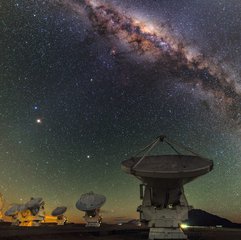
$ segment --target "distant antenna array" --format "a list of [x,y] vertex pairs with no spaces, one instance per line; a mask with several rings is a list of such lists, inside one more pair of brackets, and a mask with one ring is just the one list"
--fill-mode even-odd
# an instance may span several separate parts
[[[143,182],[140,185],[140,196],[142,203],[137,210],[140,214],[140,222],[147,222],[150,228],[149,239],[171,239],[175,240],[180,239],[187,239],[187,237],[180,228],[180,224],[188,218],[188,212],[191,208],[186,199],[183,186],[187,183],[209,172],[213,169],[213,161],[202,157],[191,149],[170,139],[163,135],[160,135],[133,157],[120,163],[123,171],[134,176]],[[22,226],[31,225],[38,226],[44,219],[44,203],[41,198],[32,198],[25,204],[13,204],[5,213],[4,215],[12,217],[14,224]],[[81,211],[85,212],[84,218],[86,222],[86,227],[100,227],[102,219],[100,213],[100,209],[106,201],[106,196],[91,192],[82,195],[76,203],[76,208]],[[161,143],[167,144],[173,150],[175,154],[169,155],[150,155],[151,151]],[[54,208],[51,215],[56,218],[59,225],[65,224],[67,220],[64,214],[68,208],[64,206]],[[0,193],[0,214],[2,210],[4,201]],[[182,155],[182,151],[188,152],[188,155]]]

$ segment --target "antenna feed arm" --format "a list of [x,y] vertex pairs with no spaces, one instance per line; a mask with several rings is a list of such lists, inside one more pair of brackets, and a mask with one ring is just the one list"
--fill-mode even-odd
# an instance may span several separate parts
[[159,139],[160,142],[164,142],[164,139],[167,138],[166,135],[161,135],[156,138]]

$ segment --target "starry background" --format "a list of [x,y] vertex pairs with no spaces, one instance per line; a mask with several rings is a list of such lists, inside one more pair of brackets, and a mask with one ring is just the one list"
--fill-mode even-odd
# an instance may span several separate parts
[[[222,103],[210,96],[208,89],[201,89],[183,81],[169,73],[168,69],[156,69],[156,65],[146,64],[136,61],[127,54],[117,56],[111,52],[112,47],[108,37],[102,36],[95,32],[89,24],[78,11],[66,6],[65,1],[12,0],[6,1],[0,0],[0,167],[0,190],[8,203],[23,203],[33,196],[41,196],[45,199],[47,214],[58,205],[67,205],[70,220],[79,222],[82,215],[74,206],[81,194],[92,191],[106,195],[107,201],[103,209],[104,220],[112,221],[120,217],[124,219],[137,217],[136,208],[140,203],[138,181],[122,172],[119,164],[162,133],[194,149],[198,152],[214,161],[214,171],[189,184],[185,188],[189,203],[193,206],[241,223],[240,213],[241,183],[241,150],[240,125],[229,116],[220,111]],[[214,58],[228,66],[236,73],[236,84],[240,82],[241,44],[241,3],[237,0],[180,0],[144,1],[127,0],[123,1],[111,1],[113,5],[117,5],[150,21],[163,21],[172,26],[172,31],[193,44],[203,53]]]

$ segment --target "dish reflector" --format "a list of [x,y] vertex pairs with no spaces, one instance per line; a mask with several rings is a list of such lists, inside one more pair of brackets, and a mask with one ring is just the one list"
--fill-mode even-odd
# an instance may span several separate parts
[[213,166],[213,162],[211,160],[199,157],[200,156],[178,155],[160,155],[158,156],[147,156],[141,160],[141,157],[134,157],[129,159],[122,162],[122,169],[126,172],[140,178],[145,179],[149,178],[153,179],[157,179],[159,181],[165,179],[171,180],[176,179],[184,184],[191,181],[196,178],[207,173],[212,170]]
[[106,200],[106,197],[102,195],[93,193],[94,192],[91,192],[81,195],[80,199],[78,200],[76,204],[76,208],[82,211],[89,211],[101,208],[104,204]]
[[12,205],[5,213],[5,216],[13,216],[17,214],[19,212],[27,209],[25,205],[16,204]]
[[65,206],[61,207],[57,207],[57,208],[53,210],[51,215],[54,216],[58,216],[62,215],[66,212],[67,208],[68,207],[63,207]]
[[31,198],[30,201],[28,201],[25,205],[26,207],[30,209],[35,208],[39,208],[41,204],[43,199],[41,198]]

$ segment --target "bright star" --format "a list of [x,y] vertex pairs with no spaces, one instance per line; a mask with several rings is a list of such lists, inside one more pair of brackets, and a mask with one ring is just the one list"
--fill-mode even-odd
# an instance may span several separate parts
[[42,122],[42,121],[39,117],[37,120],[36,118],[36,123],[41,124]]

